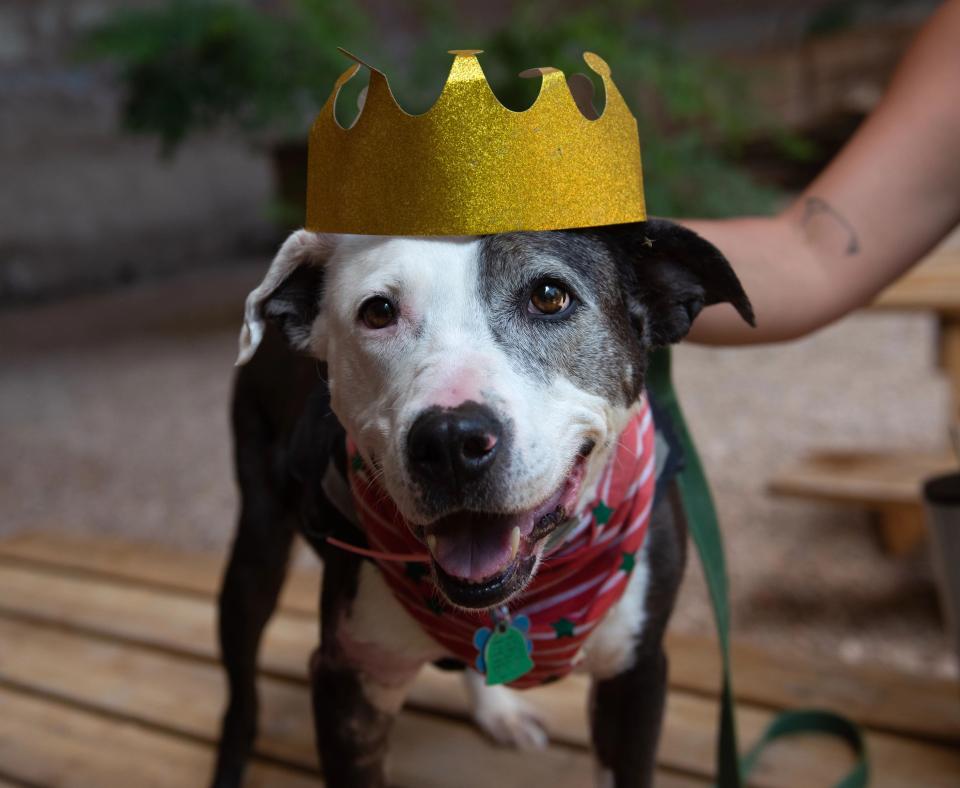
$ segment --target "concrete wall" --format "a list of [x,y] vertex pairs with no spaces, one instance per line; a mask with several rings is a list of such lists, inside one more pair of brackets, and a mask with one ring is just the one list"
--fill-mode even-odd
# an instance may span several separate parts
[[160,160],[155,142],[129,138],[118,131],[116,90],[104,70],[77,63],[72,54],[79,33],[116,7],[136,5],[115,0],[0,0],[0,301],[56,293],[198,265],[254,245],[269,228],[265,217],[271,177],[264,156],[237,139],[212,137],[187,143],[173,160]]

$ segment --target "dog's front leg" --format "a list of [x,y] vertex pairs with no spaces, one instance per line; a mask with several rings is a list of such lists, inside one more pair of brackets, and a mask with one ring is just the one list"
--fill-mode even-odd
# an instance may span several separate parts
[[426,635],[393,596],[377,568],[370,563],[340,554],[325,562],[322,611],[322,641],[311,662],[312,696],[318,746],[326,784],[333,788],[373,788],[386,785],[384,763],[392,723],[422,665],[443,655],[439,646]]
[[597,788],[645,788],[654,784],[656,755],[666,700],[668,664],[663,647],[663,638],[686,562],[686,528],[676,490],[672,489],[653,511],[647,541],[638,556],[625,594],[607,615],[585,646],[585,667],[593,676],[590,703],[591,732],[598,765]]
[[[218,753],[212,785],[216,788],[238,788],[242,783],[243,773],[256,735],[258,702],[256,687],[257,654],[264,629],[275,607],[286,572],[287,562],[294,536],[294,528],[279,502],[270,496],[265,487],[246,486],[239,526],[219,597],[219,638],[223,663],[228,679],[228,702],[223,718]],[[241,479],[245,479],[246,469],[240,469]]]
[[596,681],[592,687],[590,708],[593,743],[598,764],[597,788],[646,788],[654,784],[657,747],[664,710],[667,684],[667,659],[659,644],[656,648],[640,655],[632,668],[608,679]]
[[656,751],[664,708],[667,682],[667,662],[662,647],[662,626],[651,626],[646,612],[650,594],[649,549],[644,549],[639,556],[626,592],[586,643],[586,667],[593,676],[589,708],[592,738],[597,765],[597,788],[646,788],[653,785]]
[[321,647],[315,654],[311,664],[311,680],[318,749],[323,767],[326,784],[334,788],[375,788],[386,785],[384,767],[389,735],[395,712],[381,709],[371,700],[364,686],[364,678],[358,670]]

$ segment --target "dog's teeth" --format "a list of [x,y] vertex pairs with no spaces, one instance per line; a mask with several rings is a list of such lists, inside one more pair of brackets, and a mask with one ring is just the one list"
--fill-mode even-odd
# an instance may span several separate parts
[[429,551],[434,554],[436,553],[437,543],[437,538],[435,534],[430,534],[426,536],[426,541]]
[[510,544],[511,548],[511,561],[515,558],[518,553],[521,535],[519,526],[515,526],[511,533],[511,540]]

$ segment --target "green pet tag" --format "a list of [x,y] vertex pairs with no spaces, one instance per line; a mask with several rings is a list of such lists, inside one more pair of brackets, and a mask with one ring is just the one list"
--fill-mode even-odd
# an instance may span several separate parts
[[487,685],[507,684],[521,677],[533,669],[534,663],[530,656],[532,643],[527,636],[530,624],[527,616],[521,615],[512,620],[505,611],[495,614],[495,625],[492,630],[488,627],[482,627],[475,632],[474,643],[480,653],[475,661],[478,671],[485,674]]

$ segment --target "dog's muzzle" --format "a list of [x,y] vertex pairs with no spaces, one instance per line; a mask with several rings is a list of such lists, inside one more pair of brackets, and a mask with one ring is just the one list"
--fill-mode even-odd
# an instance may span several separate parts
[[431,408],[418,416],[407,436],[407,461],[410,475],[420,490],[421,504],[437,512],[437,517],[413,528],[415,536],[428,547],[437,587],[451,602],[462,607],[480,608],[498,605],[523,588],[535,569],[538,546],[573,510],[589,450],[581,451],[568,475],[560,481],[554,492],[528,509],[503,511],[496,498],[497,487],[503,480],[502,464],[508,462],[510,435],[490,407],[474,402],[467,402],[453,408]]

